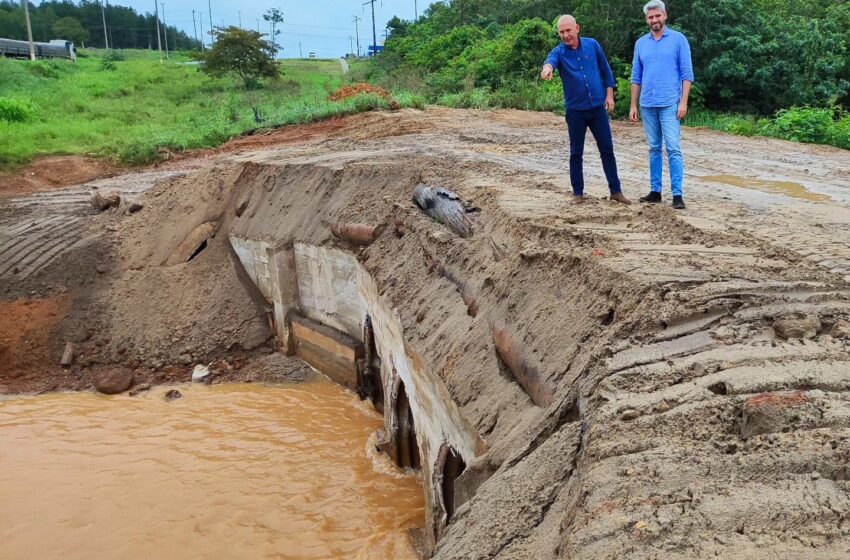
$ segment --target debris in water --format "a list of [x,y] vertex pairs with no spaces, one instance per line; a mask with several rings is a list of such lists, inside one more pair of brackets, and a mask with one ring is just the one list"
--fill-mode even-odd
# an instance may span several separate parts
[[191,382],[196,382],[201,381],[205,378],[210,375],[210,371],[208,367],[200,364],[194,367],[191,378]]

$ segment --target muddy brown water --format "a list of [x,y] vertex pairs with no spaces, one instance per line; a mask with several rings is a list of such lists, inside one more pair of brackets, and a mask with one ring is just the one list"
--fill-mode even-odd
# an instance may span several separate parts
[[75,559],[101,558],[238,559],[416,558],[406,537],[408,528],[424,526],[424,500],[420,479],[397,470],[386,457],[373,452],[372,434],[383,425],[380,417],[351,394],[327,382],[283,386],[235,385],[178,387],[184,397],[167,403],[163,387],[135,397],[69,393],[9,398],[0,403],[0,558]]
[[732,175],[713,175],[700,177],[704,180],[725,184],[741,188],[760,191],[766,193],[784,195],[793,198],[815,202],[824,202],[831,201],[832,197],[811,191],[805,188],[802,184],[788,181],[775,181],[751,178],[740,177]]

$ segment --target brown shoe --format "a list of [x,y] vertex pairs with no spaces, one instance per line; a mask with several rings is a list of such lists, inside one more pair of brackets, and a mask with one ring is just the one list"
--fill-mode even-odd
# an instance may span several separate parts
[[573,195],[572,198],[572,203],[575,204],[583,204],[587,201],[586,200],[584,195]]
[[618,192],[610,195],[610,200],[626,205],[629,205],[633,203],[629,199],[625,197],[622,192]]

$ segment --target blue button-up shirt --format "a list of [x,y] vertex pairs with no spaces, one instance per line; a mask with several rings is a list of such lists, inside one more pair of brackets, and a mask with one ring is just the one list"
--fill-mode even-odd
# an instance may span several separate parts
[[562,42],[552,50],[546,59],[546,63],[558,70],[563,86],[565,110],[582,110],[593,109],[604,105],[606,94],[606,88],[615,86],[614,78],[609,65],[602,49],[598,42],[590,38],[580,38],[578,48],[572,49]]
[[666,28],[658,41],[650,33],[638,39],[635,45],[631,83],[641,86],[640,105],[646,107],[666,107],[679,104],[682,94],[682,84],[684,80],[694,83],[694,77],[689,44],[686,37],[682,33]]

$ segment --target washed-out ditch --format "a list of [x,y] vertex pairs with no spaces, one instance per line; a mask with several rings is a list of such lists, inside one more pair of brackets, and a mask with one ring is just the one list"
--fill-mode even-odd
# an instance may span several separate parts
[[[576,558],[843,557],[850,538],[850,291],[838,258],[825,264],[761,235],[740,231],[709,211],[677,214],[665,207],[624,207],[598,198],[570,207],[558,178],[546,174],[556,161],[549,124],[513,111],[501,116],[447,111],[431,118],[415,112],[354,117],[349,131],[318,140],[243,152],[196,171],[149,177],[146,189],[119,182],[95,184],[101,200],[117,186],[117,199],[88,213],[78,237],[69,236],[50,267],[9,273],[4,314],[40,328],[4,330],[4,355],[14,372],[0,379],[7,392],[50,392],[0,401],[0,430],[22,446],[4,457],[4,484],[17,486],[31,513],[20,518],[15,542],[36,547],[36,527],[63,527],[62,550],[88,550],[80,535],[107,535],[100,547],[154,539],[141,518],[124,524],[105,506],[103,520],[88,518],[72,508],[95,497],[71,496],[46,519],[35,514],[51,504],[29,499],[23,490],[64,473],[112,473],[104,487],[129,486],[122,503],[171,522],[173,557],[218,533],[244,557]],[[34,231],[33,248],[59,226],[20,201],[6,219],[9,232]],[[40,436],[71,462],[50,472],[29,468],[44,459]],[[174,463],[182,466],[147,490],[137,478]],[[21,355],[26,350],[66,365],[36,372]],[[163,455],[134,464],[132,448],[148,445]],[[116,397],[52,393],[93,386]],[[88,458],[71,454],[86,439],[97,441]],[[210,371],[187,388],[185,384],[200,364]],[[21,254],[12,232],[0,250]],[[694,197],[696,207],[713,207],[710,193]],[[9,217],[31,212],[16,226]]]

